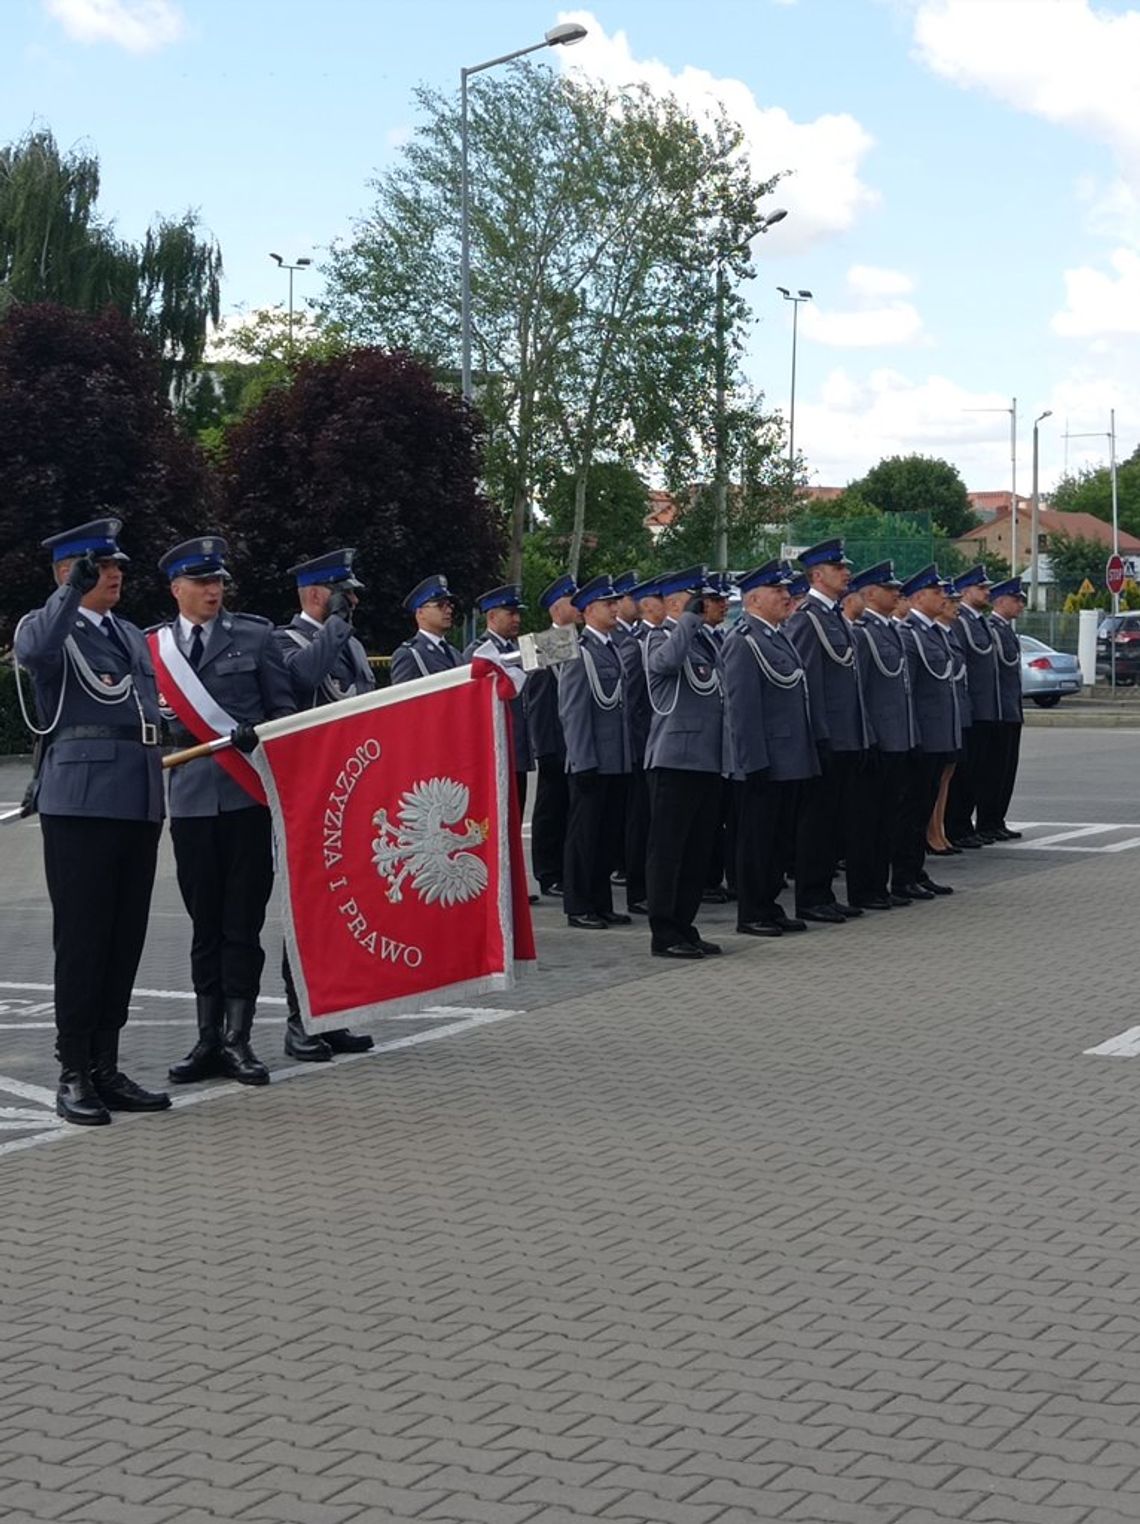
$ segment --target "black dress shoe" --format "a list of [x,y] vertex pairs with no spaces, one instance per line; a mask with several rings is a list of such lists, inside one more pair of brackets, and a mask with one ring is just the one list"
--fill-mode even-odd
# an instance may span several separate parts
[[835,905],[825,905],[809,908],[797,908],[797,917],[805,922],[813,922],[825,924],[841,925],[846,924],[847,919]]
[[531,906],[540,903],[541,896],[538,894],[528,894],[528,902]]
[[540,885],[542,896],[559,897],[563,895],[563,885],[559,880],[545,885]]
[[807,925],[803,920],[788,916],[782,912],[777,916],[773,917],[771,923],[777,926],[784,933],[795,933],[807,931]]
[[892,891],[889,897],[892,908],[900,908],[905,907],[913,903],[911,897]]
[[896,892],[906,897],[909,901],[924,900],[931,900],[936,897],[934,893],[923,885],[918,883],[908,883],[901,886]]
[[92,1073],[92,1084],[98,1099],[108,1111],[141,1112],[152,1112],[169,1109],[171,1105],[171,1098],[166,1092],[148,1091],[119,1070],[112,1073]]
[[926,854],[943,857],[952,855],[956,855],[957,850],[951,846],[944,848],[931,847],[928,843],[926,849]]
[[1003,825],[999,830],[994,833],[999,841],[1012,841],[1022,839],[1023,833],[1009,828]]
[[645,901],[628,902],[628,910],[631,915],[648,915],[648,907]]
[[978,840],[984,846],[994,844],[1000,839],[996,831],[979,828],[976,834]]
[[686,942],[674,944],[661,948],[655,947],[651,949],[651,956],[682,960],[694,960],[703,959],[705,955],[698,945]]
[[331,1045],[325,1041],[322,1035],[306,1033],[300,1015],[290,1014],[287,1018],[284,1042],[284,1051],[287,1056],[302,1062],[329,1062],[333,1056]]
[[580,915],[567,915],[567,921],[569,926],[576,929],[601,930],[607,929],[607,921],[600,916],[593,914],[584,914]]
[[700,939],[696,944],[698,948],[703,956],[718,956],[722,954],[722,949],[720,945]]
[[80,1070],[65,1068],[61,1073],[56,1098],[56,1113],[65,1121],[79,1125],[108,1125],[112,1119],[109,1111],[99,1098],[94,1088],[89,1073]]
[[729,897],[727,891],[720,887],[706,889],[702,895],[702,902],[708,904],[723,904],[727,903]]
[[601,918],[607,926],[624,925],[630,925],[633,919],[630,915],[611,911],[601,913]]
[[936,897],[953,895],[954,891],[952,887],[935,883],[924,873],[918,881],[919,885]]
[[861,910],[889,910],[892,906],[889,896],[874,895],[852,902],[852,907],[856,907]]
[[760,937],[779,937],[783,934],[780,926],[772,922],[754,922],[738,925],[736,929],[738,934]]
[[854,919],[862,916],[863,910],[859,907],[854,905],[841,902],[837,902],[835,907],[844,919]]
[[956,846],[959,850],[966,849],[970,850],[983,848],[984,843],[976,833],[971,833],[958,838],[952,838],[952,845]]
[[369,1034],[355,1033],[347,1029],[335,1029],[321,1034],[322,1039],[334,1054],[361,1053],[371,1051],[374,1046],[374,1040]]

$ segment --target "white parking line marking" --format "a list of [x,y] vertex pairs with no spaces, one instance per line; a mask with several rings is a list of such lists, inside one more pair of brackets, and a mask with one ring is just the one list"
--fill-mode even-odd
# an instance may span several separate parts
[[12,1153],[38,1146],[43,1143],[47,1143],[81,1130],[65,1124],[52,1131],[34,1133],[22,1138],[11,1141],[0,1145],[0,1157]]
[[1086,1056],[1132,1057],[1140,1055],[1140,1026],[1136,1026],[1098,1045],[1083,1051]]
[[[132,993],[134,997],[194,1001],[196,997],[193,991],[164,990],[147,988],[136,988]],[[0,990],[9,990],[52,991],[54,986],[50,983],[30,982],[0,981]],[[259,996],[259,1005],[286,1006],[285,997]]]
[[1028,849],[1036,849],[1045,848],[1053,844],[1091,835],[1104,834],[1119,828],[1110,824],[1087,824],[1076,828],[1066,830],[1047,836],[1010,844],[1013,848]]
[[0,1092],[14,1095],[22,1099],[31,1101],[54,1108],[56,1097],[52,1090],[2,1075],[0,1075]]

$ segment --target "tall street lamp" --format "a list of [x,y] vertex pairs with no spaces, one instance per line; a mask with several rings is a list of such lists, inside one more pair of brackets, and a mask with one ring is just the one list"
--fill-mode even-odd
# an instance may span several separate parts
[[1011,575],[1018,575],[1017,559],[1017,399],[1013,396],[1010,407],[982,408],[972,408],[965,411],[1001,412],[1009,414],[1011,422],[1011,496],[1010,500],[1011,520],[1010,559]]
[[1032,440],[1032,479],[1031,524],[1030,589],[1030,606],[1037,611],[1039,604],[1039,423],[1053,414],[1052,410],[1046,409],[1034,420]]
[[[1112,551],[1114,556],[1119,556],[1118,491],[1116,447],[1115,408],[1110,410],[1110,425],[1107,435],[1109,440],[1110,458]],[[1116,688],[1116,636],[1117,628],[1114,624],[1112,637],[1109,642],[1111,659],[1111,669],[1110,680],[1112,688]],[[1106,437],[1105,431],[1072,434],[1066,431],[1066,443],[1071,438],[1096,437]],[[1112,593],[1113,604],[1112,609],[1114,617],[1119,615],[1119,593]]]
[[471,76],[547,47],[576,44],[587,35],[587,28],[577,23],[561,23],[548,30],[541,41],[460,71],[461,95],[461,386],[463,399],[472,400],[470,276],[468,80]]
[[778,285],[777,289],[785,300],[793,303],[793,333],[789,419],[789,486],[794,485],[794,465],[795,461],[794,440],[796,376],[797,345],[798,331],[798,309],[800,304],[812,299],[812,291],[801,288],[794,294],[787,288]]
[[727,419],[726,415],[727,329],[725,314],[727,290],[725,263],[732,255],[746,254],[753,237],[767,232],[770,227],[786,218],[787,210],[779,208],[761,219],[751,231],[745,234],[733,245],[720,247],[717,251],[715,297],[715,377],[716,393],[714,490],[715,560],[718,570],[728,570],[727,523]]
[[288,335],[287,346],[289,360],[293,359],[294,272],[308,267],[313,263],[309,257],[298,257],[293,263],[286,262],[279,254],[271,252],[269,257],[275,261],[279,268],[289,271],[288,296]]

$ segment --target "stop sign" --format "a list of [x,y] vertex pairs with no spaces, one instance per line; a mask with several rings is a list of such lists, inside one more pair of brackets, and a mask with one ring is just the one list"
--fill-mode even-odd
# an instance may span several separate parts
[[1106,582],[1108,589],[1114,596],[1119,594],[1123,588],[1125,580],[1125,566],[1122,558],[1118,553],[1109,557],[1106,567]]

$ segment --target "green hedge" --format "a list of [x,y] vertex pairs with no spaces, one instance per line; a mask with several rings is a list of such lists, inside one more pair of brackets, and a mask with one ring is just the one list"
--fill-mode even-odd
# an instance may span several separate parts
[[[0,755],[23,754],[30,753],[33,741],[22,720],[17,699],[14,673],[8,660],[0,660]],[[30,680],[25,678],[25,694],[30,703]]]

